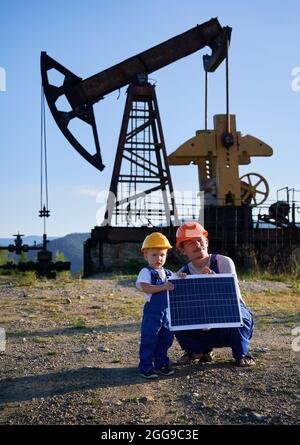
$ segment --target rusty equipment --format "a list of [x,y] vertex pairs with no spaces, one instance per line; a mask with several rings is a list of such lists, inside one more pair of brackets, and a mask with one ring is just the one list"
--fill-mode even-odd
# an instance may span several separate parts
[[[127,97],[116,156],[111,180],[110,189],[104,220],[101,226],[115,226],[148,225],[153,227],[163,221],[176,225],[177,220],[176,209],[173,194],[173,188],[169,166],[166,160],[167,156],[157,100],[154,86],[150,84],[145,76],[141,77],[128,88]],[[153,195],[159,191],[164,205],[155,205],[153,201]],[[138,188],[142,186],[142,191]]]
[[[212,72],[218,67],[225,57],[231,30],[228,26],[223,29],[216,18],[204,23],[84,80],[74,74],[43,52],[41,54],[41,71],[44,90],[50,110],[60,129],[71,144],[88,162],[101,171],[104,169],[93,108],[94,104],[102,99],[108,94],[124,86],[129,85],[115,162],[110,187],[105,217],[102,226],[111,226],[132,227],[144,225],[151,227],[159,225],[176,226],[178,222],[176,207],[173,196],[173,187],[166,155],[166,151],[154,86],[149,83],[147,75],[195,52],[206,46],[211,48],[213,54],[204,56],[203,61],[207,71]],[[80,144],[69,129],[70,121],[77,118],[92,127],[95,145],[93,154]],[[50,70],[54,70],[65,76],[61,87],[51,84],[49,76]],[[58,100],[65,96],[72,110],[58,110]],[[162,193],[157,202],[155,200],[158,192]]]
[[56,272],[69,271],[70,269],[70,262],[61,261],[53,262],[52,259],[52,252],[47,250],[47,243],[49,242],[45,233],[43,236],[43,242],[41,246],[35,244],[31,246],[24,244],[22,238],[24,235],[18,233],[15,237],[14,243],[7,246],[0,246],[0,250],[6,250],[10,253],[14,253],[17,255],[31,251],[38,251],[36,262],[32,261],[22,262],[15,264],[14,262],[10,261],[5,264],[0,265],[0,269],[7,270],[17,270],[21,272],[28,271],[34,271],[38,277],[56,278]]
[[[140,250],[139,243],[151,232],[159,230],[169,238],[174,240],[176,227],[179,223],[177,210],[173,194],[173,188],[154,85],[147,81],[149,74],[197,51],[207,46],[212,50],[211,55],[203,55],[203,62],[206,72],[214,72],[226,56],[232,28],[221,26],[218,20],[214,18],[158,45],[86,79],[80,78],[43,52],[41,54],[41,70],[44,93],[53,116],[61,131],[79,154],[101,172],[104,168],[93,107],[108,94],[128,84],[127,97],[111,181],[104,220],[101,226],[97,226],[92,230],[91,237],[84,245],[84,275],[90,275],[100,270],[111,262],[116,266],[127,260],[128,251]],[[75,118],[91,127],[94,140],[94,147],[83,147],[72,133],[70,123]],[[50,71],[54,71],[63,76],[63,83],[58,86],[51,83]],[[60,99],[67,99],[68,109],[60,109]],[[115,244],[117,249],[112,250]]]
[[[208,45],[212,50],[211,56],[206,55],[204,59],[207,71],[214,71],[225,57],[225,46],[231,29],[227,27],[222,28],[217,19],[212,19],[207,22],[197,26],[150,49],[132,57],[84,80],[77,76],[42,51],[41,56],[41,71],[44,90],[49,107],[57,124],[67,139],[80,154],[97,169],[102,170],[105,166],[103,165],[93,108],[94,104],[102,99],[108,94],[125,86],[136,82],[139,75],[147,75],[197,51]],[[92,154],[80,144],[68,128],[69,123],[75,117],[92,126],[96,152]],[[63,84],[58,87],[50,83],[48,75],[53,68],[64,76]],[[65,96],[71,107],[71,111],[59,110],[56,103],[59,98]]]

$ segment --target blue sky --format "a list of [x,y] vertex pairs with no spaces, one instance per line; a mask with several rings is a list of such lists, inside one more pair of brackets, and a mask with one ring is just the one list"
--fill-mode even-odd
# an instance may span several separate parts
[[[147,49],[214,17],[218,17],[221,24],[233,27],[230,56],[231,98],[231,113],[236,114],[238,131],[258,137],[274,148],[273,158],[254,158],[251,164],[241,169],[241,173],[254,172],[262,174],[267,180],[271,189],[270,198],[275,200],[277,188],[288,186],[300,189],[299,172],[300,92],[292,91],[292,69],[300,65],[300,4],[296,1],[275,2],[267,0],[239,1],[154,0],[150,1],[136,0],[74,0],[14,1],[2,0],[0,21],[1,51],[0,66],[6,71],[6,91],[0,91],[0,125],[1,179],[0,200],[1,210],[0,237],[9,237],[18,230],[26,234],[42,234],[43,226],[38,214],[40,202],[39,194],[40,132],[40,81],[39,58],[42,50],[79,76],[86,78],[131,56]],[[126,96],[124,87],[118,99],[118,92],[113,93],[96,105],[95,109],[105,170],[101,173],[88,164],[67,142],[47,109],[47,132],[50,218],[48,222],[48,234],[60,236],[72,232],[86,232],[95,226],[100,204],[96,202],[95,193],[106,190],[109,185]],[[204,50],[161,69],[150,76],[155,82],[167,149],[169,154],[204,126],[204,76],[201,57],[209,51]],[[211,128],[213,115],[225,112],[225,74],[223,65],[210,77],[209,124]],[[198,186],[195,166],[173,167],[171,171],[175,189],[194,189]],[[83,142],[88,142],[88,135],[82,134]]]

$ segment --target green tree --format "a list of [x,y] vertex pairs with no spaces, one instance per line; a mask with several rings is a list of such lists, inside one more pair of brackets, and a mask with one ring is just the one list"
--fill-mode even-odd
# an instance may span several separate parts
[[[56,262],[63,262],[68,261],[66,257],[62,251],[57,250],[54,255],[54,257],[53,261]],[[61,277],[65,277],[66,278],[70,276],[70,271],[60,271],[62,272],[57,272],[57,275]]]
[[62,262],[68,261],[63,252],[62,252],[58,250],[57,250],[54,255],[54,259],[55,263],[57,261],[64,261]]
[[8,252],[5,250],[0,250],[0,265],[6,264],[9,259],[8,256]]
[[29,261],[28,256],[26,252],[22,251],[21,254],[20,256],[19,254],[18,263],[28,262]]

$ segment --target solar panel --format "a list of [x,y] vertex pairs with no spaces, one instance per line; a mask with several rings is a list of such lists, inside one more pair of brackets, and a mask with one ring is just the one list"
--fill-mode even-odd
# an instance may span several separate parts
[[240,306],[240,292],[237,280],[236,275],[232,274],[204,274],[200,275],[189,275],[185,278],[174,278],[167,280],[175,285],[175,289],[168,292],[168,316],[170,324],[171,331],[181,330],[211,328],[238,327],[242,327],[242,320]]

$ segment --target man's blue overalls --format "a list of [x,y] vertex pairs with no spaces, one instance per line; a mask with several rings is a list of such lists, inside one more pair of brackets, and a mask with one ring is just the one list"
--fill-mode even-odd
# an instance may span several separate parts
[[[243,302],[240,302],[243,326],[239,328],[214,328],[207,330],[195,330],[177,331],[175,334],[176,338],[182,349],[192,355],[193,354],[206,353],[212,351],[213,348],[230,347],[231,348],[234,359],[239,360],[248,355],[250,339],[252,338],[254,324],[253,320],[253,316],[249,309],[245,306]],[[220,273],[215,254],[211,255],[210,269],[216,273]],[[190,271],[187,264],[180,271],[190,275]]]
[[[158,293],[152,294],[150,301],[145,303],[141,331],[140,356],[139,371],[142,373],[153,370],[153,360],[154,362],[154,367],[158,369],[169,364],[169,360],[167,353],[173,342],[174,337],[173,333],[169,330],[169,325],[166,312],[167,306],[167,291],[163,291]],[[161,279],[157,271],[151,267],[147,267],[151,274],[151,285],[160,285],[164,283]],[[164,269],[167,277],[172,275],[171,271]]]

